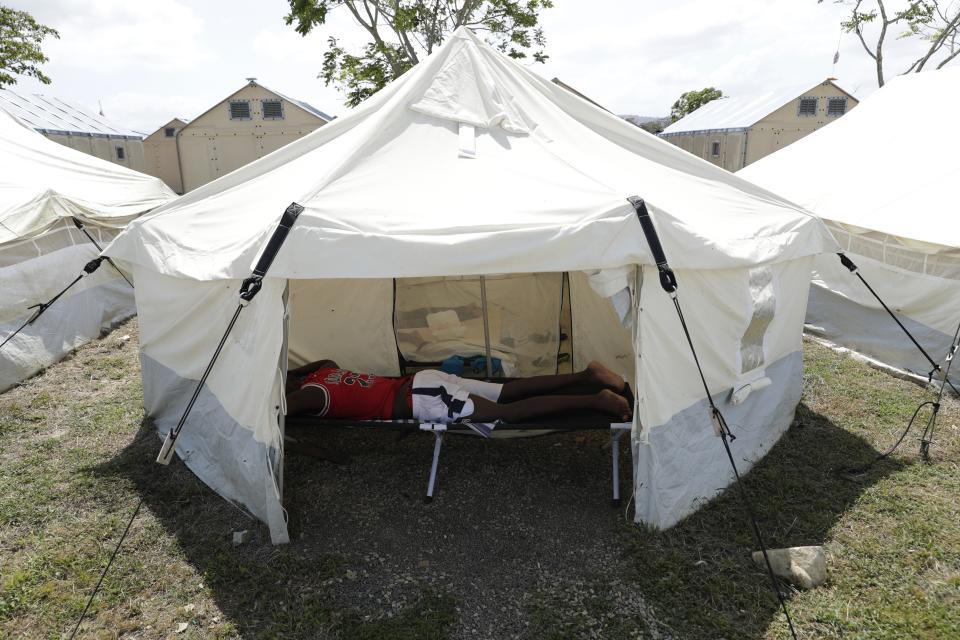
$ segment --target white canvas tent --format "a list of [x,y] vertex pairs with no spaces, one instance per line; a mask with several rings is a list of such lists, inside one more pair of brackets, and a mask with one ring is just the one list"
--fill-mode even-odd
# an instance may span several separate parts
[[[13,333],[34,313],[29,306],[48,301],[82,271],[83,266],[100,252],[74,224],[72,219],[80,220],[94,239],[104,247],[131,219],[176,197],[159,179],[118,166],[50,141],[0,110],[0,295],[0,343]],[[135,313],[133,292],[117,271],[106,264],[72,288],[34,323],[26,327],[0,349],[0,392],[38,371],[99,334],[103,328]]]
[[[960,319],[960,223],[957,184],[960,179],[960,127],[957,123],[957,106],[960,102],[960,67],[896,77],[841,119],[742,170],[737,174],[779,193],[822,217],[847,255],[859,266],[862,274],[935,360],[943,362]],[[926,375],[932,367],[863,285],[832,254],[817,257],[807,316],[810,330],[834,342],[893,366]]]
[[[836,246],[818,218],[635,127],[539,77],[481,42],[470,30],[459,30],[435,53],[347,116],[134,222],[105,251],[135,273],[146,407],[163,434],[176,423],[237,305],[239,288],[292,200],[305,207],[268,272],[259,295],[243,310],[177,442],[177,453],[203,481],[268,523],[274,542],[287,540],[281,500],[283,373],[286,367],[327,356],[352,369],[388,375],[399,374],[398,351],[412,358],[445,342],[468,351],[477,349],[478,276],[486,275],[490,341],[520,376],[555,367],[562,273],[570,275],[574,367],[598,358],[630,378],[638,394],[632,442],[638,520],[669,527],[731,481],[732,474],[705,407],[706,399],[669,297],[657,286],[657,273],[629,195],[645,198],[678,278],[688,320],[712,391],[736,431],[735,456],[747,467],[773,445],[791,421],[801,392],[801,332],[812,256]],[[453,310],[462,323],[440,328],[423,318],[436,309]],[[623,328],[610,295],[631,328]]]

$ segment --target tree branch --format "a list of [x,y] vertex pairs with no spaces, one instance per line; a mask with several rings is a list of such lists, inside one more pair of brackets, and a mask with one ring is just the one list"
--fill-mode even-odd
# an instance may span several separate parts
[[374,40],[390,65],[395,77],[399,77],[402,73],[403,69],[397,60],[392,50],[382,39],[378,31],[373,15],[370,14],[369,7],[366,0],[362,0],[366,12],[371,21],[369,24],[363,20],[355,6],[355,0],[347,0],[344,4],[348,8],[355,18],[367,31]]
[[878,87],[884,87],[883,61],[882,48],[886,33],[887,28],[890,23],[887,18],[883,0],[877,0],[881,16],[881,32],[878,39],[876,49],[876,55],[875,57],[878,81]]
[[950,34],[955,33],[960,23],[960,9],[953,19],[948,21],[945,27],[941,30],[940,34],[934,41],[927,53],[916,64],[916,71],[921,71],[925,65],[935,53],[937,53],[943,45]]
[[465,0],[463,5],[459,12],[456,15],[455,23],[453,28],[455,29],[463,26],[476,9],[478,4],[480,3],[480,0]]
[[858,19],[858,10],[863,0],[857,0],[857,1],[852,11],[852,16],[850,24],[852,24],[854,30],[864,49],[872,59],[876,60],[876,56],[874,52],[868,45],[864,37],[861,25],[862,24]]
[[939,69],[943,68],[944,66],[959,55],[960,55],[960,48],[957,48],[942,61],[938,64],[936,68]]

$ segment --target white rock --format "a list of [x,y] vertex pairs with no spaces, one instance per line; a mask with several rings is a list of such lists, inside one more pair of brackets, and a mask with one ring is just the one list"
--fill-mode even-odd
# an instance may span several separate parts
[[179,634],[180,633],[182,633],[186,631],[189,625],[185,622],[183,622],[178,625],[175,632]]
[[[811,589],[823,583],[827,577],[826,557],[822,546],[804,546],[769,550],[767,551],[773,571],[776,575],[785,579],[801,589]],[[762,552],[757,551],[752,554],[753,561],[762,568],[766,568]]]
[[251,532],[248,530],[243,530],[239,531],[235,531],[233,534],[233,542],[234,546],[238,546],[248,542],[251,536]]

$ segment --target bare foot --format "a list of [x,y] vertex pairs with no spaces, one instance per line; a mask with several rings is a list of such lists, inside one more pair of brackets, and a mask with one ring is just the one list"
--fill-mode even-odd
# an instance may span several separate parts
[[598,409],[605,412],[618,417],[624,422],[630,421],[632,414],[632,409],[626,399],[622,396],[608,389],[605,389],[596,395],[598,403]]
[[623,391],[625,387],[625,382],[623,378],[600,363],[596,361],[591,361],[587,367],[587,370],[592,376],[596,382],[619,393]]

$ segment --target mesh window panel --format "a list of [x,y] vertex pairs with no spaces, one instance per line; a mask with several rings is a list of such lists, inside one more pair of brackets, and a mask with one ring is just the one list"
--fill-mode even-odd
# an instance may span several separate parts
[[926,265],[926,273],[933,276],[950,279],[960,280],[960,251],[954,250],[927,256]]
[[828,226],[841,246],[850,252],[911,272],[950,279],[960,279],[960,250],[950,249],[934,252],[926,252],[900,245],[895,238],[879,233],[874,237],[848,233],[833,225]]
[[828,102],[828,106],[827,115],[837,117],[845,114],[846,108],[846,99],[842,98],[831,98]]
[[240,101],[232,101],[229,103],[230,119],[250,119],[251,115],[249,102],[245,100]]
[[926,255],[922,253],[903,247],[887,244],[885,248],[885,263],[905,270],[917,273],[924,273],[926,265]]
[[884,262],[884,247],[882,242],[871,238],[850,234],[848,248],[850,252],[870,258],[880,262]]
[[38,248],[34,245],[32,241],[21,241],[0,247],[0,269],[14,265],[41,256]]
[[89,243],[79,230],[72,227],[68,227],[63,224],[37,237],[12,243],[0,248],[0,267],[8,267],[23,261],[39,257],[76,244]]
[[[471,357],[485,355],[485,346],[480,277],[476,276],[461,277],[398,279],[396,293],[396,330],[399,349],[405,359],[438,368],[440,362],[453,356]],[[508,376],[529,376],[555,373],[559,343],[559,330],[562,284],[562,273],[539,273],[504,276],[487,276],[485,280],[491,355],[502,360],[504,373]]]

